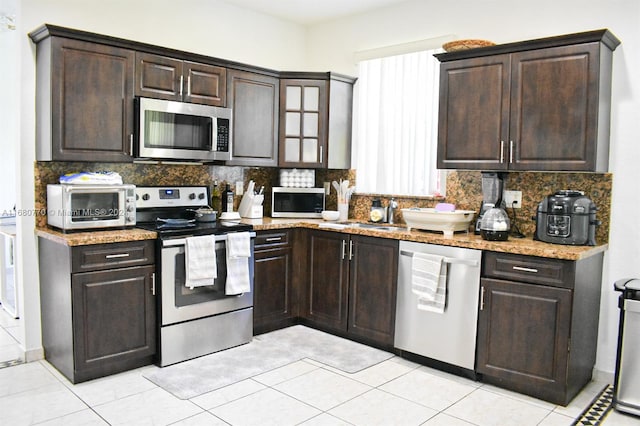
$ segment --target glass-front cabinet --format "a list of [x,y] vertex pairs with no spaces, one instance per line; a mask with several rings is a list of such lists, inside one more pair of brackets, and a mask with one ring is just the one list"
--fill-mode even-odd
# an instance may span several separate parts
[[329,73],[290,73],[291,78],[283,78],[280,82],[280,135],[279,166],[284,167],[317,168],[350,168],[351,129],[353,78]]
[[327,100],[327,82],[319,80],[286,80],[281,87],[284,92],[283,102],[284,106],[283,145],[281,160],[288,165],[295,165],[301,167],[323,167],[323,162]]

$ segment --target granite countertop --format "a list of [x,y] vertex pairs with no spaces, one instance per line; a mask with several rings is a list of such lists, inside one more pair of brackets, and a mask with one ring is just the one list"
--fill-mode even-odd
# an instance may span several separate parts
[[48,227],[36,228],[36,235],[68,246],[79,246],[97,244],[102,244],[157,239],[157,232],[144,230],[136,228],[108,230],[79,232],[64,233]]
[[[321,219],[283,218],[273,218],[265,217],[260,219],[242,219],[242,223],[252,224],[256,231],[296,228],[318,229],[335,232],[418,242],[499,252],[568,260],[579,260],[606,251],[609,245],[605,244],[594,246],[576,246],[552,244],[534,240],[530,237],[520,239],[510,238],[506,241],[487,241],[472,233],[455,233],[453,237],[446,238],[441,232],[433,232],[418,230],[408,231],[406,227],[398,225],[397,230],[390,231],[367,228],[347,227],[341,229],[333,228],[331,222],[326,222]],[[36,228],[36,236],[50,239],[69,246],[75,246],[155,239],[158,235],[154,232],[135,228],[121,230],[95,231],[65,233],[48,228]]]
[[594,246],[576,246],[552,244],[533,240],[531,236],[520,239],[511,237],[506,241],[487,241],[471,232],[456,233],[450,238],[445,237],[442,232],[434,232],[418,230],[408,231],[406,227],[398,225],[398,231],[379,230],[368,228],[347,227],[343,229],[323,228],[322,226],[332,225],[320,219],[275,219],[266,217],[261,219],[243,219],[242,222],[252,224],[257,231],[262,230],[279,229],[299,227],[337,232],[418,242],[483,250],[566,260],[579,260],[606,251],[609,245],[605,244]]

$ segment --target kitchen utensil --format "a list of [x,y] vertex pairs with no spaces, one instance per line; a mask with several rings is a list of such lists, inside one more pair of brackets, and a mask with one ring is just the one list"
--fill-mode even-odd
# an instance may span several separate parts
[[218,212],[211,208],[200,208],[196,210],[189,210],[195,213],[195,220],[198,222],[214,222],[217,220],[217,216]]

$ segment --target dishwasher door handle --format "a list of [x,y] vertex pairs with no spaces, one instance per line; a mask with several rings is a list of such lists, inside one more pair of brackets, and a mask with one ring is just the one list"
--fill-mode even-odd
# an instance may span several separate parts
[[[443,260],[444,262],[452,264],[460,264],[475,267],[479,266],[479,262],[476,260],[471,260],[445,257]],[[414,253],[414,252],[402,250],[400,252],[401,255],[409,257],[413,257]]]

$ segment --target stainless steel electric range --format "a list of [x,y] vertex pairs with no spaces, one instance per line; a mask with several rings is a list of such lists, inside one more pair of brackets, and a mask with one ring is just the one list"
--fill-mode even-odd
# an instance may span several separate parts
[[[209,195],[207,186],[183,186],[179,187],[136,187],[136,227],[157,231],[156,254],[156,282],[158,306],[159,340],[159,352],[158,365],[165,366],[243,344],[251,341],[253,333],[253,258],[255,233],[250,225],[228,221],[198,222],[195,212],[198,208],[207,207]],[[185,284],[185,246],[187,237],[214,234],[217,277],[212,285],[188,288]],[[250,232],[251,257],[248,261],[251,291],[236,295],[225,295],[225,285],[227,273],[226,260],[226,245],[227,235],[233,232]]]

